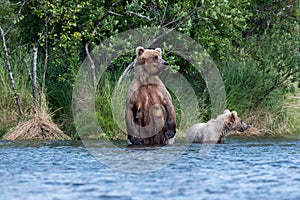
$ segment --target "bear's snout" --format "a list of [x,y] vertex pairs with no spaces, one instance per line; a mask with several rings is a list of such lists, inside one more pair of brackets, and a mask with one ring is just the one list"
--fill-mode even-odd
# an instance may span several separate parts
[[245,132],[250,126],[245,123],[246,122],[241,121],[241,126],[239,131],[241,132]]
[[163,63],[161,64],[168,66],[170,64],[168,62],[163,60]]
[[246,131],[250,126],[249,125],[245,125],[244,127],[244,131]]
[[169,64],[168,62],[162,59],[161,58],[161,63],[160,70],[163,71],[167,69]]

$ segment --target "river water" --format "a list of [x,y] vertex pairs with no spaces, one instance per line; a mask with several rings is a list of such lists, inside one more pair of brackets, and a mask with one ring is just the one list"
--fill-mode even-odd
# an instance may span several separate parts
[[300,140],[295,138],[271,137],[250,138],[234,137],[226,140],[226,144],[207,146],[199,144],[187,145],[181,141],[177,141],[174,145],[165,147],[152,147],[128,148],[125,142],[116,142],[113,146],[104,141],[96,141],[89,147],[81,141],[26,142],[0,141],[0,200],[29,199],[57,200],[62,199],[71,200],[84,199],[121,199],[125,200],[136,199],[173,199],[256,199],[300,199]]

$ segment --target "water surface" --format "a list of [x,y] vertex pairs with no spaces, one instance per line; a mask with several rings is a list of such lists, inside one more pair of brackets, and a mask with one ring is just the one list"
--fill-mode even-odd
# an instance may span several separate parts
[[[194,144],[187,148],[180,140],[172,146],[162,147],[127,148],[125,142],[118,143],[116,147],[107,146],[105,141],[97,144],[93,149],[101,153],[107,152],[111,157],[111,163],[103,162],[90,151],[79,141],[29,142],[18,142],[0,141],[0,200],[23,199],[51,199],[55,200],[62,199],[148,199],[300,199],[300,140],[279,137],[255,138],[236,137],[227,139],[225,145],[215,145],[203,154],[203,146],[199,144]],[[155,167],[149,172],[143,172],[133,173],[131,168],[124,172],[125,167],[118,171],[118,166],[132,166],[133,161],[127,158],[128,152],[134,153],[135,157],[141,155],[142,160],[149,157],[150,162],[144,161],[148,164],[157,162],[152,158],[169,160],[173,155],[179,156],[164,166]],[[118,162],[115,166],[113,162]]]

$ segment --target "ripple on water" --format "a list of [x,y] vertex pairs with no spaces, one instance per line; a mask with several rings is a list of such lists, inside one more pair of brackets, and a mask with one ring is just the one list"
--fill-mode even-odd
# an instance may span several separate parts
[[1,187],[0,199],[115,199],[153,199],[158,197],[164,199],[293,199],[300,199],[299,187],[300,183],[300,144],[299,140],[268,138],[260,139],[229,138],[224,145],[215,145],[208,148],[200,144],[193,144],[186,150],[186,146],[179,143],[169,147],[135,148],[127,148],[122,142],[115,148],[109,147],[105,144],[98,143],[92,148],[111,157],[112,162],[120,162],[116,166],[120,165],[127,166],[132,161],[128,155],[129,151],[134,154],[135,158],[148,164],[158,159],[168,159],[173,156],[181,155],[173,161],[153,171],[145,173],[130,173],[111,168],[108,163],[102,163],[100,159],[93,156],[79,141],[58,142],[16,142],[0,141],[0,153],[1,157],[0,166]]

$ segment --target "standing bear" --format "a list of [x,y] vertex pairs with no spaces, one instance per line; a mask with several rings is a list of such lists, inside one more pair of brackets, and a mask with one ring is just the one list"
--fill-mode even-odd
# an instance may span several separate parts
[[142,47],[136,47],[136,57],[134,61],[134,78],[129,87],[126,100],[126,108],[125,113],[126,125],[129,143],[133,145],[148,145],[161,144],[165,145],[173,143],[176,132],[176,116],[174,106],[173,106],[171,97],[165,86],[158,76],[161,71],[166,70],[169,63],[162,59],[161,49],[157,48],[153,50],[149,49],[145,49]]
[[224,113],[219,116],[215,119],[211,119],[206,123],[199,123],[195,124],[188,130],[187,135],[187,141],[192,143],[224,143],[225,136],[226,136],[236,131],[243,132],[247,130],[249,126],[245,123],[237,116],[237,112],[235,111],[230,112],[229,110],[225,110]]

